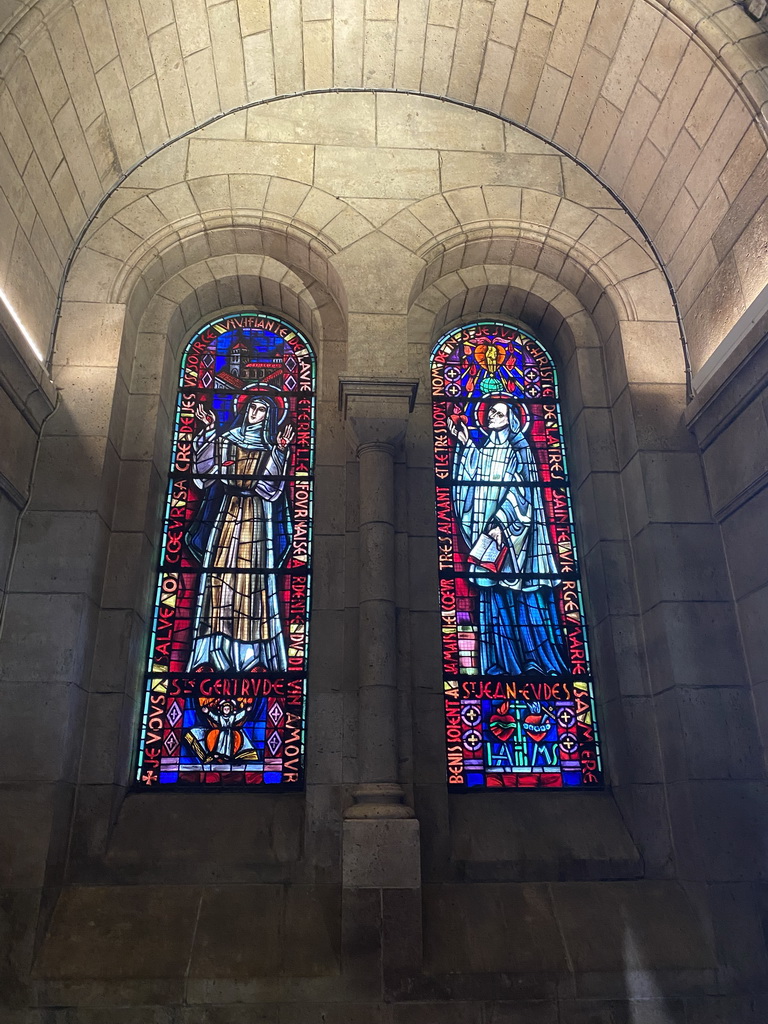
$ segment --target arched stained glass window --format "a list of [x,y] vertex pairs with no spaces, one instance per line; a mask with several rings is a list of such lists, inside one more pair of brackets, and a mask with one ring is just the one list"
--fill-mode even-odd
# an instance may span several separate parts
[[138,756],[137,783],[140,787],[201,785],[300,787],[303,780],[308,614],[309,610],[314,436],[315,358],[309,343],[290,323],[255,311],[217,318],[190,340],[182,360]]
[[594,700],[575,543],[556,374],[551,358],[534,336],[507,324],[485,319],[443,335],[434,351],[431,366],[443,661],[449,782],[450,788],[587,788],[601,786],[601,766],[595,726]]

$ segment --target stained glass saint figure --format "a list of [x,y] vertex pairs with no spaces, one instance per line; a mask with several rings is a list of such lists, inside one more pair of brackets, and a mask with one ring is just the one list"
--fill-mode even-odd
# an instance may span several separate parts
[[182,355],[152,623],[136,773],[138,786],[227,786],[299,788],[303,782],[314,472],[315,355],[308,341],[289,322],[256,310],[218,316],[191,337]]
[[485,674],[520,674],[532,671],[556,675],[567,671],[563,650],[563,637],[553,591],[560,581],[547,526],[535,460],[524,433],[524,411],[515,403],[503,399],[480,404],[481,426],[487,438],[479,447],[472,439],[461,415],[448,419],[449,429],[457,439],[453,494],[457,519],[468,550],[469,576],[479,592],[480,673]]
[[194,483],[206,493],[188,537],[188,548],[206,570],[201,574],[189,671],[205,669],[227,672],[286,671],[287,660],[274,570],[282,565],[290,544],[291,530],[285,498],[285,473],[295,428],[285,420],[285,408],[261,389],[259,394],[242,396],[239,411],[229,428],[217,436],[215,415],[199,404],[195,412],[203,427],[193,442]]
[[448,777],[451,788],[572,788],[602,785],[590,664],[574,533],[556,372],[551,357],[535,338],[515,326],[490,319],[455,327],[439,340],[432,354],[431,377],[433,409],[435,485]]

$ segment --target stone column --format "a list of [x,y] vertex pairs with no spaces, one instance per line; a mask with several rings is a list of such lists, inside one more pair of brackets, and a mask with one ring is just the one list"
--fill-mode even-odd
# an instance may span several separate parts
[[[359,466],[359,597],[358,786],[355,792],[356,804],[347,812],[350,818],[413,817],[413,811],[402,803],[404,793],[398,783],[398,757],[396,643],[394,503],[394,454],[403,431],[394,434],[377,420],[363,420],[355,425]],[[374,439],[377,434],[385,435],[385,440]]]
[[371,969],[396,976],[421,958],[420,859],[419,825],[405,799],[398,777],[397,664],[395,583],[394,456],[404,436],[417,389],[416,381],[371,379],[341,380],[340,405],[359,460],[359,666],[358,689],[358,783],[353,792],[355,803],[346,811],[343,837],[344,933],[348,956],[357,957],[363,933],[373,939],[380,952],[371,959]]
[[402,802],[405,795],[398,781],[398,759],[395,579],[395,536],[394,455],[406,432],[407,418],[415,398],[417,382],[373,379],[359,380],[343,379],[339,398],[359,462],[359,599],[358,784],[354,793],[356,803],[346,812],[348,819],[413,818],[413,810]]

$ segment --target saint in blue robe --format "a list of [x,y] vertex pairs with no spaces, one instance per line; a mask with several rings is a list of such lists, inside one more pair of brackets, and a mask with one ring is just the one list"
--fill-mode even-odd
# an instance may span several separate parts
[[494,568],[470,560],[470,578],[479,590],[479,646],[481,674],[520,674],[533,671],[549,675],[566,673],[563,635],[554,594],[558,571],[548,531],[535,460],[512,404],[500,400],[493,407],[504,424],[500,429],[489,429],[487,441],[479,448],[470,438],[457,446],[454,471],[454,504],[462,535],[470,551],[481,549],[489,530],[501,532],[503,561]]

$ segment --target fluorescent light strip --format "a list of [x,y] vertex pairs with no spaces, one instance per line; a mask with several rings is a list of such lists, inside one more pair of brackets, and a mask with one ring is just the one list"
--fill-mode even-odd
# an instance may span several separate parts
[[34,354],[40,363],[44,363],[44,357],[38,348],[36,343],[22,322],[5,293],[0,288],[0,298],[5,306],[14,322]]

